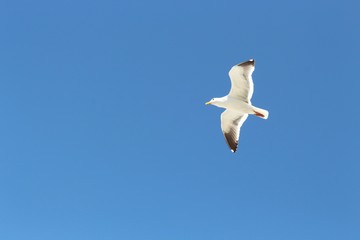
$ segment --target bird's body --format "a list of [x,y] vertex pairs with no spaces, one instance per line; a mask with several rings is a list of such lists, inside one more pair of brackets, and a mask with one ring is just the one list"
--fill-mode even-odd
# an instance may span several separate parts
[[233,66],[229,72],[232,85],[229,94],[221,98],[214,98],[205,104],[211,104],[221,108],[227,109],[221,114],[221,127],[225,138],[232,152],[237,150],[238,141],[240,133],[240,128],[247,118],[250,113],[264,119],[268,119],[268,111],[263,109],[252,106],[251,101],[250,101],[253,94],[253,85],[252,76],[255,66],[255,61],[251,58],[250,60]]
[[218,107],[223,108],[234,111],[235,112],[251,114],[252,113],[252,109],[251,105],[240,99],[227,96],[224,97],[216,99],[218,100],[217,102],[212,104]]

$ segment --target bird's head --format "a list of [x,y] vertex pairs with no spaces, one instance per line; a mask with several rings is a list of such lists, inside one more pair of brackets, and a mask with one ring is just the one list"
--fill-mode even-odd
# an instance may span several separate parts
[[215,98],[212,98],[211,100],[205,103],[205,105],[211,105],[216,101]]
[[219,107],[225,107],[223,106],[224,104],[225,99],[226,101],[225,97],[221,98],[213,98],[209,101],[204,104],[209,105],[213,105]]

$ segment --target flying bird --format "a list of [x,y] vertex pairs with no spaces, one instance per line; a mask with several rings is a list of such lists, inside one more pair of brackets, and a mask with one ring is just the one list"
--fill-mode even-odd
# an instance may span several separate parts
[[252,74],[255,68],[255,59],[250,59],[249,61],[243,62],[232,67],[229,72],[229,76],[231,80],[231,88],[228,95],[220,98],[214,98],[204,104],[211,105],[226,109],[221,115],[221,129],[228,145],[233,153],[235,153],[237,149],[240,132],[241,127],[247,118],[249,114],[257,116],[264,119],[267,119],[269,114],[268,111],[257,107],[253,106],[250,101],[252,97],[254,89],[252,77]]

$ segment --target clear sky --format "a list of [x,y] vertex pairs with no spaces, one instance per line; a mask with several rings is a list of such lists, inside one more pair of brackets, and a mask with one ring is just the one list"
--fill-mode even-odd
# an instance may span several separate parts
[[[0,240],[77,240],[81,239],[138,240],[235,240],[360,239],[360,106],[360,14],[360,1],[348,1],[167,1],[163,0],[147,1],[69,1],[20,1],[0,3],[0,214]],[[231,66],[251,58],[256,59],[256,69],[253,75],[255,90],[252,101],[254,105],[270,110],[269,120],[250,116],[243,126],[237,154],[230,153],[220,130],[220,109],[203,104],[210,99],[227,95],[230,85],[228,73]]]

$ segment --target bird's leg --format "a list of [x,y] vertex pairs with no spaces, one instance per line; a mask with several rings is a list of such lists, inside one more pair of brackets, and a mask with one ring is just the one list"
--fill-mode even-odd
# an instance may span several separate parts
[[265,116],[262,114],[258,112],[254,111],[254,112],[256,116],[264,118]]

